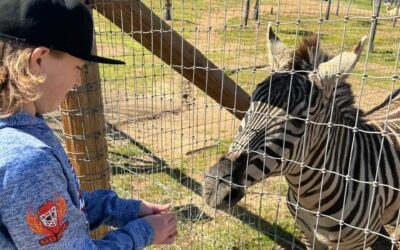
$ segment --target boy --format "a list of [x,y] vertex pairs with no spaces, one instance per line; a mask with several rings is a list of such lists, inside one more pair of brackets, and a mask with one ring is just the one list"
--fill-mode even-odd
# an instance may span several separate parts
[[[114,64],[123,64],[124,62],[91,55],[93,40],[93,21],[88,9],[77,0],[0,0],[0,193],[0,249],[141,249],[151,244],[172,244],[177,233],[177,219],[169,210],[169,205],[158,205],[143,201],[120,199],[112,190],[81,191],[76,176],[60,143],[45,122],[41,114],[54,111],[71,88],[80,85],[81,69],[85,61]],[[89,229],[93,229],[102,224],[106,224],[119,228],[110,232],[101,240],[91,240],[88,234]]]

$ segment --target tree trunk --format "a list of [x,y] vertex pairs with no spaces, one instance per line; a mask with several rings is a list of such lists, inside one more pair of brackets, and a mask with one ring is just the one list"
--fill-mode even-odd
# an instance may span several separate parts
[[164,20],[169,20],[173,19],[171,17],[171,9],[172,3],[171,5],[171,0],[165,0],[164,9]]
[[335,12],[336,16],[338,16],[339,12],[340,4],[340,0],[337,0],[336,13]]
[[325,15],[325,20],[329,20],[330,12],[330,11],[332,0],[328,0],[327,7]]
[[246,0],[244,13],[243,14],[244,26],[247,26],[249,13],[250,4],[250,0]]
[[254,7],[253,18],[253,20],[258,20],[259,18],[259,6],[260,8],[259,0],[256,0]]
[[[397,8],[395,16],[398,16],[400,13],[400,0],[397,2]],[[395,27],[396,23],[398,18],[395,18],[393,21],[392,27]]]
[[376,33],[376,31],[378,24],[378,20],[380,9],[381,4],[381,0],[374,0],[373,12],[373,16],[376,18],[372,21],[371,35],[370,42],[368,50],[369,53],[373,51],[374,45],[374,41]]

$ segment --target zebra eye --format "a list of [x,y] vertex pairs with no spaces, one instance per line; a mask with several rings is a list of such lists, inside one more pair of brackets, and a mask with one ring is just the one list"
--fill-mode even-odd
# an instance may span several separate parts
[[303,118],[295,118],[291,120],[291,124],[292,123],[294,127],[299,128],[300,128],[304,125],[304,121]]

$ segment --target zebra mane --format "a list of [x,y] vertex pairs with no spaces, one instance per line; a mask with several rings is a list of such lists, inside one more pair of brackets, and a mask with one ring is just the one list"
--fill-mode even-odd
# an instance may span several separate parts
[[[314,69],[318,69],[319,65],[329,60],[334,57],[325,52],[321,47],[320,41],[318,43],[318,38],[316,34],[311,34],[310,36],[303,39],[298,46],[295,51],[294,58],[294,70],[308,71],[312,72]],[[355,121],[357,113],[358,108],[354,106],[355,101],[353,93],[350,85],[343,80],[338,83],[336,91],[335,100],[336,105],[341,114],[348,120],[352,122]],[[360,118],[363,113],[361,109],[359,112]],[[331,99],[334,97],[332,95]]]
[[[327,61],[333,57],[329,55],[321,48],[321,44],[318,41],[317,35],[311,34],[310,36],[303,39],[298,46],[295,51],[294,59],[295,57],[294,66],[294,70],[300,70],[313,71],[315,67],[316,70],[320,64]],[[293,51],[292,56],[293,58]]]
[[[351,85],[345,82],[339,82],[337,86],[336,92],[336,96],[335,100],[336,106],[340,112],[348,122],[349,120],[353,126],[354,125],[356,120],[357,114],[358,111],[359,120],[364,117],[364,112],[363,110],[358,108],[355,104],[355,100],[351,87]],[[333,96],[330,98],[333,99]]]

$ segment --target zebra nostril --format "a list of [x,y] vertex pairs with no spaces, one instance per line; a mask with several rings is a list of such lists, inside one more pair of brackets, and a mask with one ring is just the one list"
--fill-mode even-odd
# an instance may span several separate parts
[[243,196],[242,192],[238,189],[232,189],[223,199],[226,204],[231,205],[235,205]]

